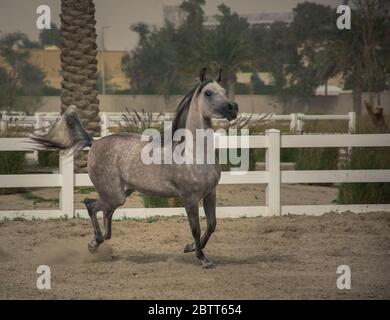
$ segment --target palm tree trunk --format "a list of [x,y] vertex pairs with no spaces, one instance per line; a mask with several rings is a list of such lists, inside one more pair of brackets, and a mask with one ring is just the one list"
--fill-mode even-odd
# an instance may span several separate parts
[[95,7],[92,0],[62,0],[61,13],[61,63],[63,79],[61,93],[61,111],[63,112],[69,105],[73,104],[77,106],[80,111],[80,116],[86,129],[91,135],[98,136],[100,132],[99,104],[97,86],[97,62],[96,58],[97,54],[95,21]]
[[231,100],[235,100],[235,78],[231,77],[229,77],[227,81],[227,87],[228,95]]
[[[75,105],[79,110],[79,116],[84,126],[91,136],[100,136],[99,101],[97,97],[98,92],[97,87],[97,57],[96,33],[95,6],[92,0],[61,0],[61,27],[60,31],[61,39],[60,47],[61,51],[61,64],[63,80],[61,84],[61,114],[70,105]],[[86,160],[76,163],[76,171],[86,165]]]

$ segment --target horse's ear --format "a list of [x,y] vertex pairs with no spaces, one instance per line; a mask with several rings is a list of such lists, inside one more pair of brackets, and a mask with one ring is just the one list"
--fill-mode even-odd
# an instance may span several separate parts
[[222,68],[220,68],[219,70],[218,79],[217,77],[217,81],[219,84],[222,80]]
[[202,83],[205,79],[206,71],[206,67],[205,67],[201,69],[199,76],[199,79]]

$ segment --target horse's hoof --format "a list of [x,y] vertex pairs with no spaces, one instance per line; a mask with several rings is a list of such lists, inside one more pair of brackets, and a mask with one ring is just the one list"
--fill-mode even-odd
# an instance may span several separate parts
[[89,243],[88,244],[88,249],[90,253],[94,253],[96,252],[99,245],[95,240],[93,240]]
[[184,248],[184,253],[187,253],[195,251],[195,247],[194,243],[190,244],[191,243],[187,244],[186,245]]
[[202,268],[205,269],[209,269],[214,267],[214,264],[212,262],[208,261],[202,261]]

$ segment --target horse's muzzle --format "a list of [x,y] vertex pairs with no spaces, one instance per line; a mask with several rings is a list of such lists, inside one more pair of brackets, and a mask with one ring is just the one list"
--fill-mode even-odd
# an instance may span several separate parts
[[238,114],[239,108],[238,109],[238,104],[235,102],[228,102],[226,108],[225,107],[225,112],[224,114],[229,121],[236,119]]

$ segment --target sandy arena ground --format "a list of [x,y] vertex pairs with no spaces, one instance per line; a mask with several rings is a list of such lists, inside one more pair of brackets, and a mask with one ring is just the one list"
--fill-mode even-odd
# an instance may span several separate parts
[[[300,205],[309,204],[313,205],[332,204],[335,200],[337,196],[337,188],[333,187],[306,185],[293,185],[283,184],[281,190],[281,201],[282,205]],[[217,206],[261,206],[265,205],[265,185],[255,184],[246,184],[244,185],[219,185],[217,188]],[[15,210],[38,209],[55,209],[59,205],[49,201],[34,201],[34,199],[27,198],[24,194],[0,195],[0,206],[1,210]],[[59,199],[59,188],[32,188],[30,190],[34,196],[46,199]],[[144,207],[144,203],[140,194],[136,192],[126,199],[127,200],[123,207],[132,208],[137,208]],[[76,188],[74,204],[75,208],[85,208],[83,201],[86,197],[93,198],[97,197],[96,192],[84,193],[80,193]]]
[[[187,220],[183,217],[166,218],[148,222],[131,220],[113,222],[113,238],[101,246],[98,253],[91,255],[87,249],[87,242],[91,239],[92,229],[89,220],[6,221],[0,223],[0,299],[20,298],[45,299],[119,299],[275,299],[279,298],[296,299],[335,299],[390,298],[390,214],[380,213],[355,214],[351,213],[338,214],[330,213],[320,217],[292,216],[261,218],[220,219],[216,230],[205,251],[216,266],[212,269],[202,269],[194,255],[182,253],[183,247],[191,238]],[[44,292],[36,288],[36,267],[42,264],[50,265],[52,274],[52,289]],[[336,289],[337,267],[346,264],[352,269],[352,290],[340,290]]]

